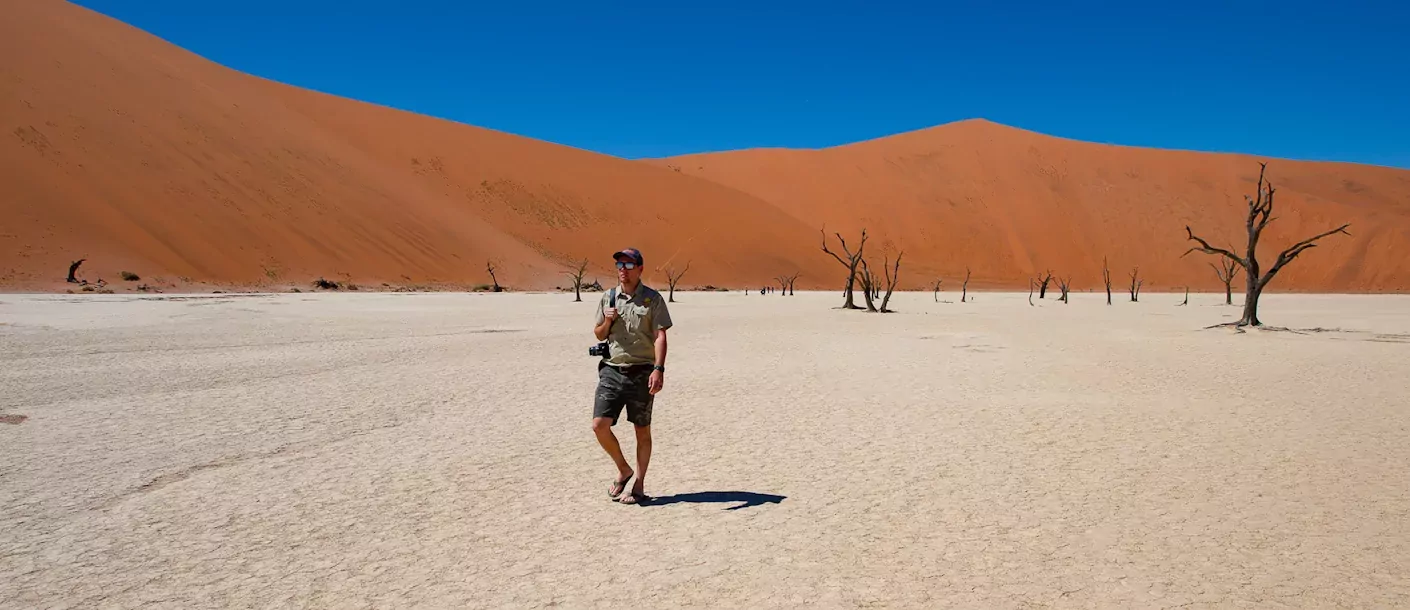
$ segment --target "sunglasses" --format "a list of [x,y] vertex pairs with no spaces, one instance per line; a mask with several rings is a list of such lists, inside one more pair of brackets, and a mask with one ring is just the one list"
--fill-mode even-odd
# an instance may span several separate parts
[[625,269],[630,270],[636,268],[637,264],[633,262],[628,262],[618,261],[615,266],[619,269]]

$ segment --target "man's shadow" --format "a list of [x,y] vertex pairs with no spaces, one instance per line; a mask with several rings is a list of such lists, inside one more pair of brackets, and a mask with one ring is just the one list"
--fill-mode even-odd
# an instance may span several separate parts
[[738,491],[709,491],[679,494],[651,498],[641,503],[641,506],[662,506],[679,503],[739,503],[727,508],[723,510],[736,510],[770,503],[775,504],[782,503],[786,496]]

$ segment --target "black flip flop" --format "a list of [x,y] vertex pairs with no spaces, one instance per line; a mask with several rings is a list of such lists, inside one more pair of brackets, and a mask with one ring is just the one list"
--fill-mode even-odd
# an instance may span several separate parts
[[[627,489],[627,485],[635,475],[635,473],[633,473],[621,481],[613,480],[612,484],[609,488],[609,497],[613,498],[615,502]],[[613,489],[617,489],[614,494]]]

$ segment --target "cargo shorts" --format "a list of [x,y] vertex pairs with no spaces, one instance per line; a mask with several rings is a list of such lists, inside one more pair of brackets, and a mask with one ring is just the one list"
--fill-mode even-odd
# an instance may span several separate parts
[[615,427],[621,412],[625,407],[628,421],[637,426],[650,426],[654,396],[650,393],[649,380],[653,367],[648,364],[620,368],[599,362],[599,383],[597,387],[593,412],[593,418],[610,417]]

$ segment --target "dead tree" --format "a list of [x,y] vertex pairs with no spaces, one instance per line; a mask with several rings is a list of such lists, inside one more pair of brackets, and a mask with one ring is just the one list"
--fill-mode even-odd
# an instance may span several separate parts
[[862,261],[864,247],[867,239],[866,229],[864,227],[861,232],[861,238],[855,253],[850,250],[840,233],[835,233],[843,251],[847,255],[846,260],[828,248],[826,234],[822,231],[822,251],[830,255],[849,270],[844,291],[844,302],[843,309],[860,309],[854,302],[853,288],[858,279],[858,268]]
[[899,267],[904,251],[899,251],[893,268],[888,269],[889,261],[884,258],[883,270],[885,275],[886,283],[886,292],[881,304],[880,313],[889,313],[892,311],[888,309],[888,303],[899,280]]
[[691,263],[688,260],[684,269],[678,272],[675,271],[673,266],[669,267],[665,270],[668,281],[668,302],[674,303],[674,291],[678,283],[683,276],[689,269]]
[[503,289],[498,283],[495,274],[496,268],[492,260],[488,260],[486,266],[488,274],[491,276],[493,286],[492,287],[492,291],[497,293],[503,291]]
[[1211,267],[1215,269],[1217,275],[1226,288],[1226,305],[1232,305],[1232,293],[1231,288],[1232,282],[1235,277],[1242,268],[1237,261],[1232,260],[1222,257],[1218,266],[1210,262]]
[[867,311],[874,312],[878,311],[874,303],[876,291],[875,292],[876,283],[874,275],[870,271],[869,266],[863,257],[860,262],[861,268],[858,277],[861,282]]
[[82,258],[72,262],[69,268],[67,278],[67,283],[79,283],[75,276],[77,270],[86,260],[86,258]]
[[1205,240],[1194,235],[1190,227],[1186,226],[1188,239],[1199,243],[1199,247],[1193,247],[1185,253],[1196,252],[1219,255],[1236,263],[1244,269],[1247,283],[1243,314],[1240,320],[1231,324],[1237,328],[1248,326],[1263,326],[1257,315],[1259,299],[1269,282],[1288,264],[1303,252],[1314,247],[1318,240],[1336,233],[1351,235],[1346,229],[1350,224],[1344,224],[1296,243],[1280,252],[1271,268],[1265,273],[1261,273],[1260,265],[1256,257],[1256,249],[1263,230],[1273,218],[1275,190],[1270,183],[1265,184],[1266,163],[1260,163],[1261,169],[1255,198],[1245,196],[1248,206],[1246,221],[1247,237],[1246,256],[1240,257],[1229,250],[1213,247]]
[[780,293],[785,296],[787,295],[788,277],[784,275],[775,276],[774,280],[779,284],[780,289]]
[[1030,278],[1029,281],[1030,291],[1028,295],[1028,302],[1030,306],[1034,306],[1033,299],[1033,295],[1036,284],[1034,280]]
[[967,294],[967,284],[970,278],[970,270],[967,266],[965,279],[962,286],[962,292],[961,303],[965,303]]
[[934,284],[934,299],[938,304],[938,292],[940,287],[943,282],[943,279],[937,279]]
[[1131,282],[1129,288],[1131,302],[1138,302],[1139,292],[1144,280],[1139,278],[1139,267],[1134,267],[1130,274]]
[[581,296],[582,280],[585,275],[588,263],[586,258],[574,269],[569,271],[565,271],[566,275],[573,279],[573,283],[575,294],[575,302],[581,302]]
[[787,276],[787,293],[790,297],[794,295],[794,286],[797,280],[801,275],[801,273],[796,273],[791,276]]
[[1189,290],[1188,285],[1185,289],[1185,292],[1184,301],[1177,306],[1187,306],[1188,304],[1188,298]]
[[1058,300],[1067,304],[1069,301],[1069,297],[1070,277],[1065,279],[1059,277],[1058,280],[1061,296]]
[[1049,283],[1053,278],[1051,271],[1046,271],[1041,278],[1041,284],[1039,290],[1039,299],[1045,298],[1046,291],[1049,285]]
[[1106,257],[1104,257],[1103,275],[1108,305],[1112,305],[1111,286],[1111,277]]

